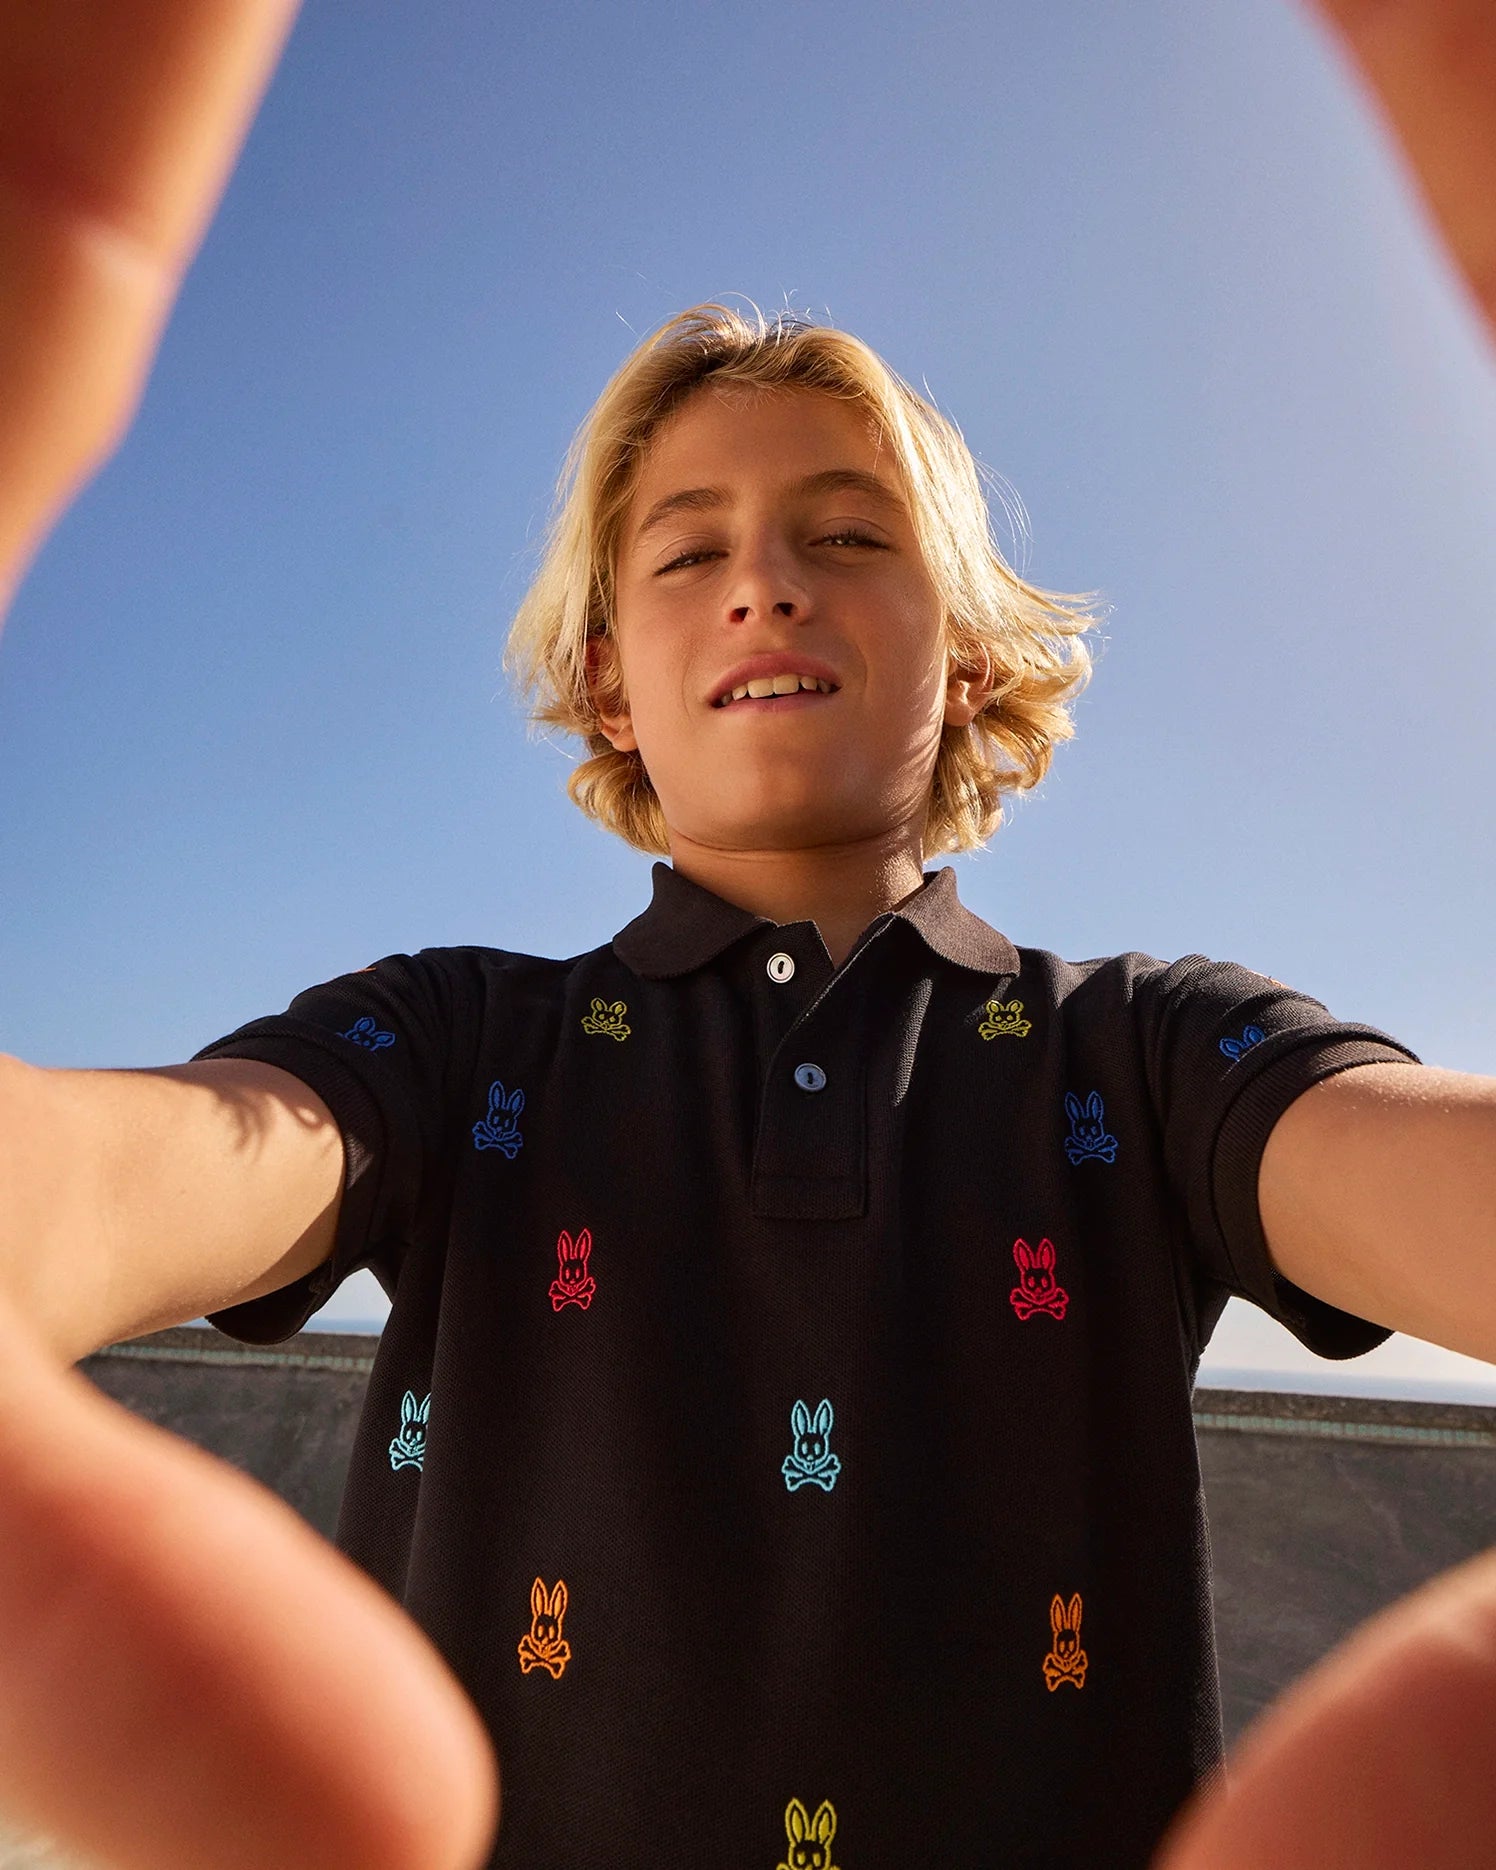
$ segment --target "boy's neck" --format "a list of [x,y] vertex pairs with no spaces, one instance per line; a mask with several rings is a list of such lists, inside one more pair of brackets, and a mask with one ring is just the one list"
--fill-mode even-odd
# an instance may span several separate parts
[[740,851],[701,846],[673,834],[670,860],[676,872],[737,906],[779,922],[814,921],[835,967],[840,967],[867,926],[880,915],[898,906],[923,885],[921,843],[903,836],[838,847],[792,850]]

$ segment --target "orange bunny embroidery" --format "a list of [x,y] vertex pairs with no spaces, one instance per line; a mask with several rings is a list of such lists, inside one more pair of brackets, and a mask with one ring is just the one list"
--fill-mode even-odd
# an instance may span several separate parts
[[1026,1320],[1036,1312],[1045,1312],[1062,1321],[1069,1301],[1068,1292],[1057,1284],[1053,1272],[1056,1256],[1054,1245],[1045,1237],[1035,1250],[1020,1238],[1013,1246],[1013,1256],[1020,1269],[1020,1284],[1010,1290],[1010,1300],[1020,1320]]
[[1052,1647],[1043,1664],[1047,1687],[1052,1692],[1064,1682],[1070,1682],[1079,1689],[1083,1687],[1088,1664],[1086,1652],[1080,1648],[1079,1632],[1082,1612],[1082,1600],[1079,1593],[1074,1593],[1067,1608],[1058,1594],[1053,1596],[1050,1611],[1052,1631]]
[[574,1245],[569,1232],[562,1230],[556,1247],[561,1270],[548,1289],[554,1311],[558,1312],[565,1304],[575,1303],[585,1310],[589,1308],[595,1289],[595,1281],[587,1270],[592,1243],[589,1229],[582,1229]]
[[787,1862],[781,1862],[775,1870],[837,1870],[832,1861],[832,1847],[837,1821],[834,1808],[827,1799],[822,1801],[811,1820],[799,1798],[791,1800],[785,1811],[785,1826],[790,1845]]
[[532,1618],[531,1631],[517,1644],[522,1672],[528,1674],[533,1668],[542,1667],[558,1680],[571,1657],[569,1645],[562,1639],[561,1628],[567,1605],[567,1586],[560,1579],[548,1596],[542,1580],[538,1576],[534,1581],[531,1594]]

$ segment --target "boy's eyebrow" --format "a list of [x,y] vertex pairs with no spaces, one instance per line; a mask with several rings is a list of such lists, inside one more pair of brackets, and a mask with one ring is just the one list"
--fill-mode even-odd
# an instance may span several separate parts
[[[835,492],[857,492],[901,513],[907,513],[904,501],[895,489],[872,473],[851,467],[823,469],[791,484],[787,490],[792,496],[809,497]],[[674,513],[682,511],[709,511],[728,504],[732,496],[727,488],[711,486],[683,490],[664,496],[652,506],[634,532],[636,542]]]

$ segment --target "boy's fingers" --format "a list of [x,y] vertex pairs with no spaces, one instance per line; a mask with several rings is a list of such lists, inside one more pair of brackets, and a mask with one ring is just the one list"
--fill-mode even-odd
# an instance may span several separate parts
[[1496,1861],[1496,1559],[1496,1548],[1442,1575],[1364,1624],[1259,1718],[1231,1755],[1229,1785],[1198,1796],[1177,1818],[1151,1870],[1410,1870],[1491,1870]]
[[121,1870],[479,1870],[491,1846],[497,1817],[497,1769],[481,1719],[432,1644],[396,1603],[273,1495],[203,1451],[133,1417],[47,1355],[0,1297],[0,1807],[23,1825]]
[[1491,0],[1313,0],[1349,50],[1400,143],[1429,209],[1490,327],[1496,335],[1496,7]]
[[79,213],[127,236],[166,269],[180,271],[200,242],[298,11],[298,0],[70,0],[66,6],[37,5],[35,0],[0,0],[0,171],[63,213]]
[[88,476],[116,449],[133,418],[183,274],[197,251],[294,20],[296,0],[0,0],[0,373],[0,613],[51,525]]

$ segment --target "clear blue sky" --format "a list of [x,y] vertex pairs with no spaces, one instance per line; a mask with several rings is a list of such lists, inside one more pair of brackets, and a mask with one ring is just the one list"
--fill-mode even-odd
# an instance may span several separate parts
[[[1286,0],[1053,0],[694,7],[657,0],[534,8],[308,1],[170,327],[128,442],[61,522],[18,595],[0,650],[0,1047],[46,1065],[171,1063],[310,984],[393,951],[465,941],[564,956],[602,943],[648,900],[648,861],[589,825],[565,799],[563,749],[528,739],[499,664],[569,437],[634,341],[690,303],[734,294],[809,311],[860,334],[952,417],[1028,514],[1009,554],[1039,584],[1100,591],[1113,608],[1076,739],[986,852],[955,861],[967,902],[1016,940],[1077,958],[1132,949],[1243,960],[1407,1041],[1431,1063],[1496,1073],[1494,807],[1496,792],[1496,361],[1390,150],[1318,29]],[[1233,1367],[1294,1356],[1273,1336],[1221,1340]],[[1334,1388],[1364,1381],[1380,1353],[1351,1365],[1294,1364]],[[315,1323],[384,1313],[354,1281]]]

